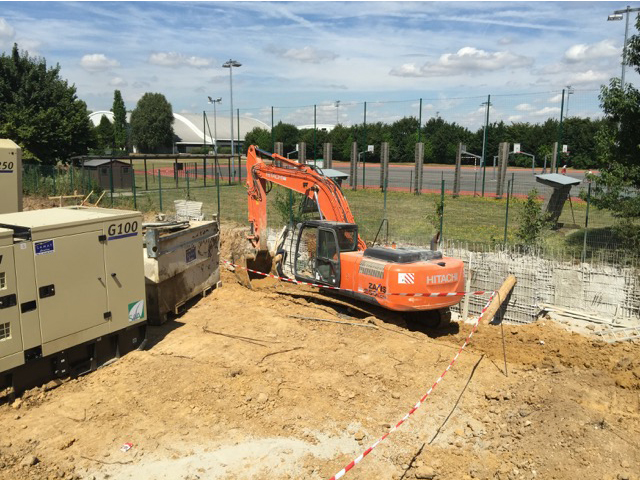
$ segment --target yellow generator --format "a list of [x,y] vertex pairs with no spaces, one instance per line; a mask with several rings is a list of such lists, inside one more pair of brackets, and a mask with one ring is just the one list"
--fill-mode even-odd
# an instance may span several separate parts
[[110,360],[141,346],[146,336],[146,315],[144,273],[142,251],[142,217],[139,212],[83,207],[68,207],[4,214],[0,215],[0,392],[12,386],[15,393],[55,378],[79,375],[92,370]]

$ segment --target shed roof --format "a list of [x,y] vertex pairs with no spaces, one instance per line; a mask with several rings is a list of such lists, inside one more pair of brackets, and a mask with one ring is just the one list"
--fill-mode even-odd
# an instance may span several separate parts
[[119,164],[126,166],[129,166],[129,164],[118,160],[116,159],[110,160],[112,159],[91,159],[93,160],[88,160],[84,161],[83,165],[86,167],[97,167],[102,166],[111,162]]
[[345,179],[349,177],[349,174],[333,169],[322,169],[323,174],[327,177],[330,178],[338,178]]
[[564,175],[553,173],[549,174],[536,175],[536,181],[545,185],[552,187],[571,186],[580,184],[582,180]]

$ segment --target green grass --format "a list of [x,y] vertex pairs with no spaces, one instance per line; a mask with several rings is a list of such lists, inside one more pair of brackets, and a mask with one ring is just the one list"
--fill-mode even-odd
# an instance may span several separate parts
[[[506,200],[466,196],[456,198],[446,195],[445,199],[444,218],[444,238],[458,241],[483,244],[502,243],[504,239],[504,228],[506,216]],[[417,196],[407,192],[387,192],[387,217],[389,221],[389,240],[426,246],[437,230],[430,219],[435,213],[437,194],[425,194]],[[370,189],[344,192],[364,239],[373,240],[384,216],[384,198],[381,191]],[[164,177],[162,199],[164,212],[173,212],[173,200],[186,198],[204,202],[204,213],[209,214],[217,212],[217,196],[213,180],[208,179],[206,189],[202,178],[187,181],[181,177],[175,189],[175,182]],[[559,220],[565,226],[558,230],[546,232],[543,243],[554,248],[582,248],[583,230],[586,213],[586,204],[582,202],[567,203]],[[229,185],[222,181],[220,188],[221,216],[223,221],[232,221],[244,224],[248,223],[246,187],[242,184]],[[592,206],[589,213],[590,229],[588,244],[593,247],[613,245],[618,241],[610,227],[614,224],[614,220],[608,212],[596,209]],[[149,192],[138,190],[137,208],[146,211],[160,211],[160,204],[157,180],[149,182]],[[509,221],[507,231],[507,243],[517,243],[516,234],[524,200],[512,198],[509,204]],[[286,190],[276,186],[268,198],[268,210],[269,226],[281,227],[287,220],[274,206],[275,192]],[[132,205],[132,197],[116,200],[120,206]],[[138,176],[137,185],[144,185],[143,178]],[[109,205],[110,200],[107,194],[104,205]]]

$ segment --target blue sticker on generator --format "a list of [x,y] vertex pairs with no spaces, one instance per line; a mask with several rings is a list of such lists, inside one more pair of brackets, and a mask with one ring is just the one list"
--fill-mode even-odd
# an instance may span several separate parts
[[195,246],[193,246],[186,249],[186,262],[187,264],[192,262],[196,260],[196,250]]
[[35,254],[38,255],[52,253],[54,252],[54,241],[52,240],[49,240],[45,241],[37,242],[34,244],[35,250]]

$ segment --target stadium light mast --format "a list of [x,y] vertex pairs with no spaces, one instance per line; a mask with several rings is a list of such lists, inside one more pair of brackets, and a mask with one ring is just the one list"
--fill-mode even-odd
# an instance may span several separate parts
[[234,137],[233,114],[233,98],[232,75],[232,71],[233,67],[239,68],[242,64],[235,60],[230,59],[221,66],[224,68],[229,68],[230,76],[230,118],[231,146],[231,157],[232,167],[233,173],[230,172],[230,177],[232,174],[235,181],[235,174],[234,151]]
[[626,9],[613,11],[615,12],[607,17],[607,21],[619,21],[623,20],[623,13],[626,17],[625,31],[624,38],[623,49],[622,62],[621,83],[621,87],[624,91],[625,77],[625,69],[627,61],[627,44],[629,21],[629,14],[633,12],[639,12],[640,8],[631,8],[627,5]]
[[214,125],[215,149],[215,153],[218,153],[217,136],[217,120],[216,105],[217,103],[221,103],[222,99],[221,97],[216,98],[214,99],[210,96],[208,96],[208,102],[209,104],[213,104],[214,112]]

